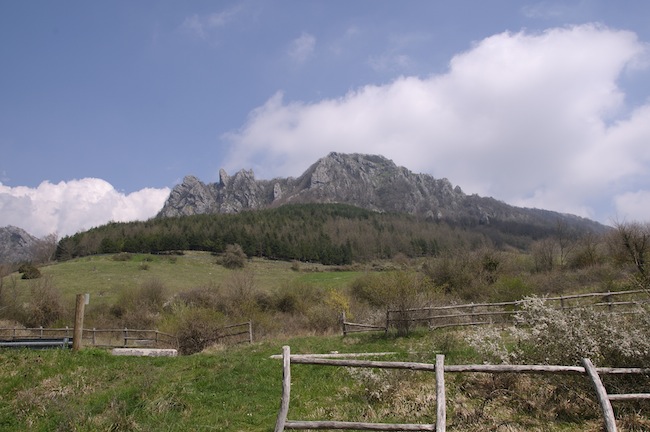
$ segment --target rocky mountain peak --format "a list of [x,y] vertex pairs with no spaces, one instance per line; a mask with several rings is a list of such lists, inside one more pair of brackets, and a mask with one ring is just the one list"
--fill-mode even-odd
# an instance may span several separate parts
[[290,203],[345,203],[380,212],[406,213],[431,219],[474,224],[486,224],[496,221],[523,223],[556,223],[559,218],[568,218],[573,223],[591,223],[595,229],[602,230],[603,226],[592,221],[572,216],[546,211],[513,207],[494,199],[465,194],[459,186],[454,186],[447,178],[437,179],[427,174],[416,174],[381,155],[351,154],[333,152],[313,163],[299,178],[278,178],[271,180],[256,180],[252,170],[242,170],[230,176],[221,168],[218,183],[205,184],[192,176],[186,176],[182,183],[174,188],[159,215],[165,217],[205,213],[235,213],[247,210],[255,210]]

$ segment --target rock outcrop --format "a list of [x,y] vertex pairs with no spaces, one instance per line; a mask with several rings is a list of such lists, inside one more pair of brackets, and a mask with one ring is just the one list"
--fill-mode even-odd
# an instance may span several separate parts
[[185,177],[184,181],[173,189],[159,216],[168,217],[206,213],[236,213],[245,210],[255,210],[291,203],[345,203],[380,212],[406,213],[430,219],[467,224],[488,224],[502,222],[543,225],[556,224],[558,220],[587,229],[602,231],[605,227],[595,222],[574,216],[549,211],[514,207],[494,199],[465,194],[459,186],[453,186],[447,178],[437,179],[427,174],[416,174],[384,157],[376,155],[331,153],[312,165],[298,178],[279,178],[271,180],[256,180],[252,170],[242,170],[231,176],[221,169],[219,183],[205,184],[192,176]]
[[0,264],[7,263],[14,263],[27,262],[33,259],[34,250],[39,240],[22,229],[14,226],[7,226],[5,227],[0,227]]

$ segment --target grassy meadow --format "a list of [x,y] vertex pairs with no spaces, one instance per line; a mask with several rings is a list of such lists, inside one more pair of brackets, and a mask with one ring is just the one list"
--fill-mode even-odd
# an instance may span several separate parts
[[[274,427],[281,395],[282,364],[269,356],[281,353],[281,345],[290,344],[293,353],[362,352],[396,352],[382,360],[434,362],[436,353],[445,353],[447,365],[480,361],[477,352],[463,342],[462,331],[449,331],[436,334],[416,333],[407,338],[380,337],[370,335],[291,338],[226,348],[214,347],[199,354],[169,358],[116,357],[98,349],[85,349],[77,353],[61,350],[36,351],[14,350],[3,351],[0,357],[0,429],[6,431],[192,431],[271,432]],[[448,430],[453,431],[600,431],[602,427],[597,403],[589,393],[587,378],[472,374],[447,374]],[[435,381],[432,373],[298,365],[292,365],[292,393],[289,414],[291,420],[327,420],[435,423]],[[636,411],[617,412],[620,423],[633,426],[622,430],[644,430],[649,424]]]
[[[181,255],[129,254],[129,259],[121,260],[118,254],[95,255],[44,266],[40,268],[42,276],[41,280],[22,280],[17,272],[4,277],[4,290],[10,294],[14,292],[20,301],[29,301],[32,287],[47,278],[59,293],[64,304],[73,308],[76,294],[90,293],[91,306],[112,305],[117,301],[122,292],[134,289],[150,281],[160,281],[164,287],[164,296],[171,297],[178,293],[201,287],[217,287],[236,271],[217,264],[215,256],[208,252],[188,251]],[[331,289],[347,287],[349,283],[363,273],[361,269],[341,271],[338,267],[307,263],[294,263],[256,258],[247,260],[245,271],[252,276],[254,284],[260,291],[272,292],[284,285],[293,284]]]

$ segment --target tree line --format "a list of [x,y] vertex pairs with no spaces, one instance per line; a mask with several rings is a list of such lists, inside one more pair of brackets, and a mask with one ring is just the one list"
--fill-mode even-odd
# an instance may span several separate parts
[[317,262],[329,265],[341,265],[378,259],[389,259],[401,254],[411,257],[435,256],[445,249],[462,247],[471,249],[486,246],[526,248],[536,239],[552,235],[553,227],[525,226],[510,226],[504,223],[487,226],[470,226],[427,220],[404,214],[379,213],[344,204],[296,204],[270,209],[229,214],[196,215],[170,218],[156,218],[145,221],[121,223],[114,222],[63,238],[59,241],[56,252],[56,260],[64,260],[88,255],[126,252],[135,253],[169,253],[174,251],[195,250],[223,253],[228,245],[239,244],[248,257],[263,257],[271,259]]

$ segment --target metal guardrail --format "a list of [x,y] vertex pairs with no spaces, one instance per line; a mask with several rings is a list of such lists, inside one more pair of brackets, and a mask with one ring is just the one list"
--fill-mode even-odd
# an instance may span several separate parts
[[36,339],[31,338],[27,339],[0,340],[0,348],[25,348],[36,349],[59,348],[63,349],[72,347],[73,339],[65,337],[67,338]]

